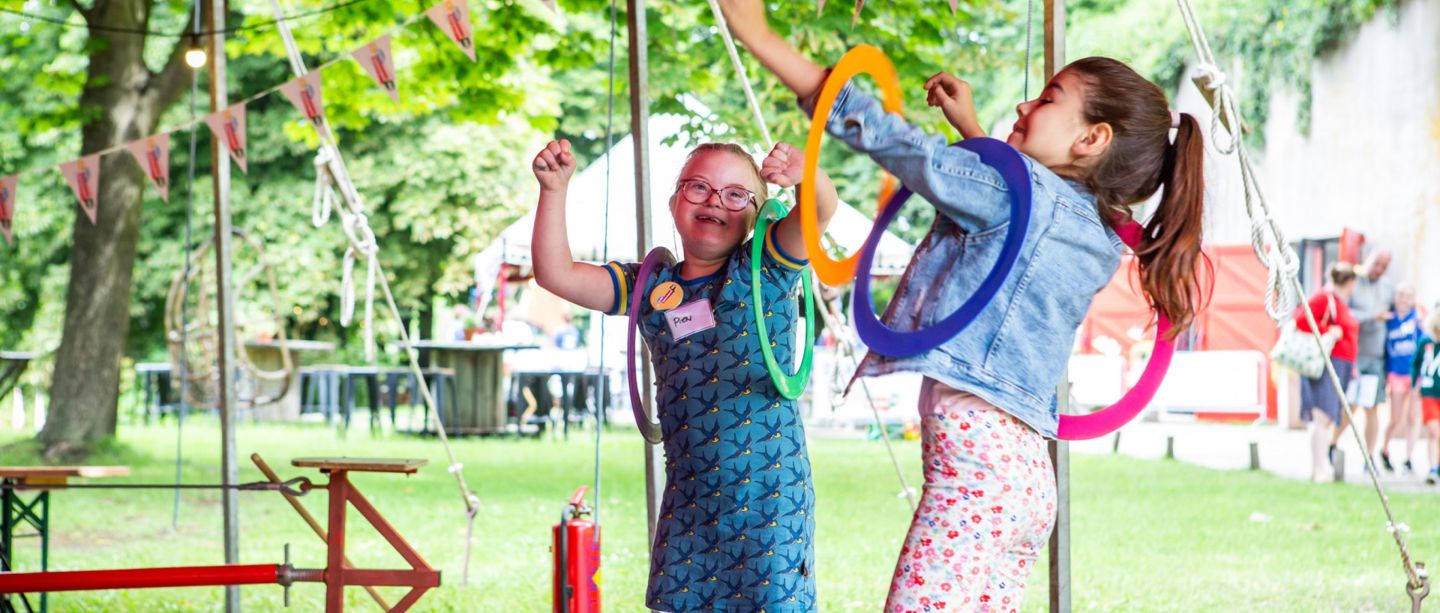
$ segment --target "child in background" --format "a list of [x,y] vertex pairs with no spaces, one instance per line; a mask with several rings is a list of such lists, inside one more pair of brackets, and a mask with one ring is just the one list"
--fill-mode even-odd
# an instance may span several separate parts
[[[1036,100],[1020,103],[1009,144],[1026,156],[1033,193],[1031,222],[1015,268],[987,308],[963,332],[932,351],[899,360],[867,354],[856,376],[908,371],[925,374],[920,400],[925,489],[893,574],[886,612],[1019,610],[1027,578],[1051,530],[1055,515],[1055,483],[1045,440],[1058,432],[1054,389],[1067,362],[1075,333],[1096,293],[1107,284],[1118,267],[1123,246],[1115,228],[1128,221],[1130,209],[1159,191],[1161,200],[1136,249],[1141,283],[1153,306],[1173,322],[1172,335],[1188,328],[1197,308],[1203,201],[1201,128],[1192,116],[1172,113],[1162,90],[1120,62],[1090,57],[1069,65],[1049,82]],[[865,154],[938,209],[934,226],[919,246],[883,319],[891,329],[918,330],[951,313],[974,292],[999,256],[1010,214],[1009,193],[998,172],[965,148],[949,147],[942,136],[925,134],[851,84],[841,90],[828,117],[828,132]],[[768,28],[763,0],[720,0],[735,36],[809,108],[829,75]],[[968,138],[979,131],[972,104],[951,108],[943,80],[931,79],[928,93]]]
[[[653,545],[645,607],[660,611],[808,612],[816,610],[814,564],[814,495],[810,466],[796,402],[779,395],[761,357],[751,289],[751,240],[763,241],[762,276],[765,318],[777,361],[790,365],[794,354],[799,284],[806,274],[803,245],[797,212],[770,226],[765,236],[749,237],[767,193],[766,180],[785,188],[799,182],[805,154],[780,142],[759,168],[745,150],[733,144],[705,144],[691,151],[668,203],[684,249],[685,261],[661,267],[651,279],[635,279],[640,265],[612,263],[602,267],[572,260],[565,223],[566,189],[576,164],[567,141],[552,142],[536,156],[532,166],[541,186],[532,245],[536,281],[544,288],[578,305],[614,315],[625,314],[634,292],[642,296],[639,327],[651,352],[657,385],[656,403],[665,449],[665,485]],[[838,202],[833,185],[823,176],[799,189],[815,189],[821,228],[827,224]]]
[[1436,344],[1440,336],[1440,303],[1425,321],[1424,330],[1425,336],[1418,345],[1413,359],[1411,381],[1420,396],[1422,407],[1422,421],[1424,425],[1428,445],[1430,465],[1426,481],[1432,485],[1440,483],[1440,347]]
[[1389,393],[1391,415],[1380,453],[1382,465],[1388,472],[1395,470],[1388,452],[1390,441],[1398,434],[1404,434],[1406,445],[1405,460],[1403,465],[1406,472],[1413,472],[1412,456],[1421,424],[1420,402],[1411,385],[1413,360],[1418,342],[1422,335],[1422,318],[1416,309],[1414,289],[1409,286],[1401,286],[1395,290],[1393,316],[1386,320],[1385,356],[1387,369],[1386,389]]

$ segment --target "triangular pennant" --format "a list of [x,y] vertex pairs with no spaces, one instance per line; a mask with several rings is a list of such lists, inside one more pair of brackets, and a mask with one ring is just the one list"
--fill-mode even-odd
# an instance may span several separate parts
[[306,118],[323,138],[328,139],[329,131],[325,120],[321,72],[313,71],[282,84],[279,89]]
[[823,12],[824,7],[827,0],[818,0],[817,15]]
[[143,171],[160,193],[162,200],[168,202],[169,177],[169,133],[162,133],[128,143],[126,146]]
[[242,102],[208,115],[204,118],[214,137],[229,153],[231,158],[237,163],[242,172],[247,172],[246,131],[246,105]]
[[3,233],[8,244],[13,244],[13,236],[12,223],[16,205],[16,192],[18,181],[18,175],[0,177],[0,229]]
[[99,154],[92,154],[60,165],[60,170],[74,193],[80,206],[90,220],[94,224],[98,222]]
[[354,51],[352,55],[372,79],[386,91],[395,102],[399,103],[398,88],[396,80],[394,63],[391,51],[391,36],[387,34],[370,42]]
[[952,16],[955,16],[958,12],[958,0],[949,0],[949,5],[951,9]]
[[852,19],[852,28],[858,24],[858,18],[862,10],[866,0],[856,0],[854,12]]
[[472,62],[476,61],[473,37],[473,30],[467,5],[465,0],[443,0],[445,1],[427,10],[426,15],[456,44],[464,51]]

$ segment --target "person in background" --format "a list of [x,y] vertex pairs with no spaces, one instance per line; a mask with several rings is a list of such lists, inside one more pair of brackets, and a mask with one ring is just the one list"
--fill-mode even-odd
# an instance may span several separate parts
[[1415,306],[1414,288],[1407,286],[1400,286],[1394,296],[1393,315],[1386,323],[1385,349],[1387,372],[1386,382],[1391,410],[1391,417],[1380,452],[1381,463],[1387,471],[1395,471],[1388,451],[1390,442],[1397,434],[1405,436],[1406,448],[1403,465],[1407,472],[1413,472],[1412,457],[1421,423],[1420,402],[1411,385],[1414,356],[1422,331],[1421,318]]
[[[1385,400],[1385,382],[1386,366],[1384,350],[1387,329],[1386,323],[1392,316],[1392,303],[1395,291],[1394,285],[1385,275],[1392,258],[1388,250],[1378,249],[1371,252],[1362,266],[1356,270],[1358,278],[1354,292],[1349,301],[1349,307],[1360,327],[1357,345],[1356,366],[1359,377],[1356,383],[1357,391],[1352,401],[1354,407],[1361,410],[1365,417],[1364,438],[1367,452],[1374,453],[1379,433],[1378,405]],[[1331,437],[1331,447],[1337,443],[1348,423],[1342,421]]]
[[[1356,288],[1356,274],[1351,264],[1336,261],[1329,267],[1329,283],[1307,301],[1307,306],[1319,328],[1316,332],[1328,336],[1339,336],[1329,356],[1342,388],[1354,377],[1358,324],[1346,304]],[[1328,457],[1333,455],[1334,443],[1329,437],[1334,424],[1341,423],[1341,399],[1326,372],[1315,378],[1301,377],[1301,395],[1302,419],[1311,422],[1312,456],[1312,481],[1325,482],[1333,480],[1333,472],[1325,469]],[[1312,333],[1308,318],[1297,308],[1296,325],[1299,332]]]
[[1432,485],[1440,483],[1440,350],[1435,339],[1440,339],[1440,303],[1425,321],[1424,336],[1418,346],[1413,359],[1411,381],[1420,397],[1424,424],[1428,445],[1430,469],[1427,474],[1427,483]]
[[578,349],[581,343],[581,333],[578,327],[574,323],[574,315],[568,311],[563,314],[564,325],[556,329],[553,336],[554,343],[556,348],[569,350]]

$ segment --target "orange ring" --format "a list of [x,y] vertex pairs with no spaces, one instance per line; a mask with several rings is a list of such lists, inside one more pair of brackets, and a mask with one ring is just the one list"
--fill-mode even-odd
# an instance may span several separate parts
[[[878,83],[882,93],[883,107],[887,112],[900,113],[902,98],[900,93],[898,76],[893,65],[879,48],[868,45],[859,45],[847,52],[833,68],[823,87],[817,100],[807,140],[806,155],[802,182],[813,186],[818,172],[818,160],[825,126],[840,89],[857,74],[870,74]],[[835,286],[843,284],[854,278],[860,252],[858,250],[843,260],[832,260],[821,245],[815,193],[813,189],[801,189],[800,195],[801,229],[810,263],[819,279],[827,285]],[[877,214],[886,205],[894,184],[893,178],[886,173],[882,185]]]

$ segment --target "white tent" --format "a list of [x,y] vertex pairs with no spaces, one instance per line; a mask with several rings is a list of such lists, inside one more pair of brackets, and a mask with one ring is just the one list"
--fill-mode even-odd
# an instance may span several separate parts
[[[597,262],[608,260],[637,263],[643,254],[636,253],[636,230],[633,144],[629,135],[615,144],[608,154],[599,158],[582,170],[572,179],[567,206],[567,226],[572,254],[578,260]],[[672,115],[656,115],[650,119],[650,157],[653,242],[682,256],[667,202],[689,149],[676,144],[664,144],[665,140],[680,134],[685,118]],[[534,220],[532,211],[504,230],[491,246],[475,257],[476,279],[483,289],[493,283],[501,262],[528,266],[530,259],[530,241]],[[841,202],[827,229],[827,234],[848,253],[858,250],[872,228],[872,218]],[[913,247],[887,231],[879,244],[872,270],[877,274],[898,275],[909,262]],[[606,164],[610,160],[609,216],[608,233],[605,222]]]

